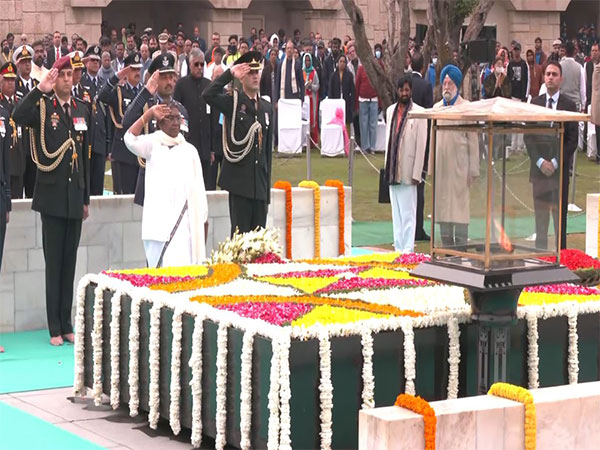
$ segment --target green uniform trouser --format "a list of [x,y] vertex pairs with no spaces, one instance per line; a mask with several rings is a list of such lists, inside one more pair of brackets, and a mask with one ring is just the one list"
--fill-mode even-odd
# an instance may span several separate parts
[[240,233],[251,231],[260,226],[265,228],[268,208],[268,204],[265,200],[252,199],[229,193],[229,207],[231,226],[231,233],[232,237],[237,227]]
[[70,219],[57,217],[41,213],[43,247],[45,263],[46,299],[47,320],[50,336],[54,337],[64,335],[73,332],[71,317],[76,260],[82,225],[82,219]]

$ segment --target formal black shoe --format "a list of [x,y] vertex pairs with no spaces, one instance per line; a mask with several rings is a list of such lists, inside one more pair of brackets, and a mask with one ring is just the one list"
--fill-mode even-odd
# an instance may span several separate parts
[[421,234],[423,235],[416,236],[415,239],[417,241],[429,241],[431,240],[430,236],[426,234]]

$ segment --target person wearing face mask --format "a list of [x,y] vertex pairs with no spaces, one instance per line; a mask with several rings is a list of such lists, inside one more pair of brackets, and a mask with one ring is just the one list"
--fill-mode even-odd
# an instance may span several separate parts
[[225,64],[230,68],[241,55],[238,49],[238,35],[230,35],[229,38],[229,44],[227,48],[227,55],[225,59]]
[[374,51],[375,57],[377,60],[381,60],[383,56],[382,45],[378,43],[374,45]]
[[[470,209],[470,189],[475,179],[479,177],[479,147],[476,133],[449,131],[438,131],[435,142],[435,168],[433,168],[433,153],[430,153],[429,163],[430,167],[429,174],[435,169],[435,192],[436,200],[434,216],[440,227],[441,240],[444,247],[458,249],[467,244]],[[450,64],[441,69],[440,82],[442,86],[442,100],[435,104],[433,108],[451,107],[466,102],[459,94],[459,89],[462,83],[463,77],[459,68]],[[458,125],[461,121],[444,121],[439,125]]]
[[427,82],[429,82],[432,88],[432,95],[435,88],[436,84],[436,66],[438,61],[438,57],[436,52],[435,49],[432,55],[431,62],[427,70],[426,76],[425,78]]
[[412,101],[412,78],[409,74],[401,77],[397,83],[397,94],[399,101],[389,107],[386,112],[386,138],[385,175],[386,181],[389,185],[389,193],[392,210],[393,220],[394,247],[397,252],[413,252],[414,248],[416,221],[417,199],[417,185],[421,182],[427,138],[427,119],[407,119],[407,112],[412,111],[419,111],[424,109]]
[[484,96],[486,99],[498,97],[511,98],[511,84],[509,79],[507,76],[502,57],[499,56],[495,58],[493,65],[493,70],[484,82]]

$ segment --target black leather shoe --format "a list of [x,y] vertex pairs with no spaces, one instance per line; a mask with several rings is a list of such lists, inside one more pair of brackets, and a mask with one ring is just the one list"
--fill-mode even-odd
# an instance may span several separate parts
[[423,234],[415,237],[416,242],[417,241],[429,241],[431,240],[430,236],[425,233]]

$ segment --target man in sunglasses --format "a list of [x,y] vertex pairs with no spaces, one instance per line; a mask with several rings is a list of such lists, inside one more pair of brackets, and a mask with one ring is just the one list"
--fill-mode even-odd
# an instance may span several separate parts
[[205,190],[216,190],[217,173],[221,161],[216,159],[215,154],[211,146],[211,132],[210,109],[202,95],[211,82],[203,76],[204,62],[204,55],[200,49],[191,49],[189,56],[189,74],[179,79],[176,84],[173,98],[182,104],[189,113],[189,132],[187,139],[198,151],[201,162],[204,179]]
[[[177,75],[174,67],[175,61],[175,57],[170,53],[156,55],[148,69],[149,77],[143,89],[140,90],[125,112],[123,119],[123,129],[128,130],[143,114],[147,110],[157,104],[170,102],[173,98],[174,89],[177,79]],[[141,167],[138,176],[135,192],[134,202],[142,207],[144,203],[145,183],[145,163],[140,158],[139,162]],[[182,134],[185,137],[188,131],[188,114],[186,109],[180,103],[176,102],[180,110],[182,118],[180,128]],[[156,130],[157,126],[155,119],[144,123],[143,131],[146,135]]]

